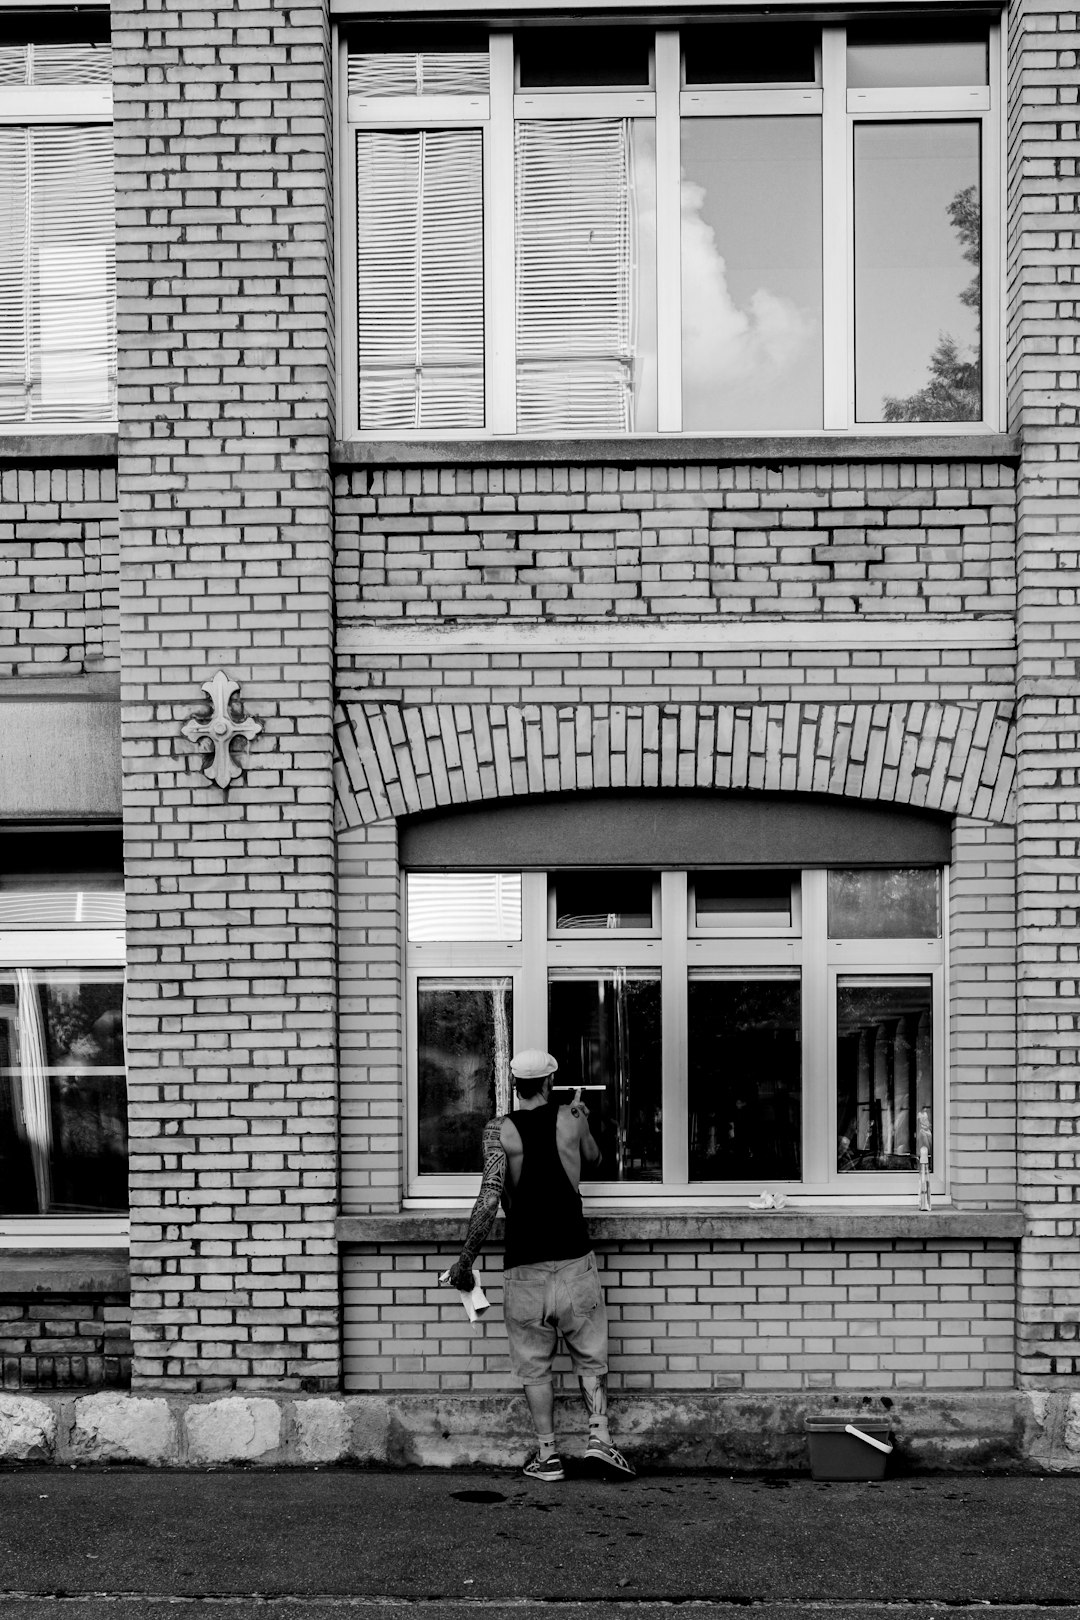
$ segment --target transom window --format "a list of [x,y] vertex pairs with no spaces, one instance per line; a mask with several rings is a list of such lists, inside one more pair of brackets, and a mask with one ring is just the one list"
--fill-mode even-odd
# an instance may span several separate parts
[[[410,1195],[422,1198],[461,1194],[477,1170],[484,1123],[512,1106],[507,1065],[515,1047],[548,1048],[559,1061],[557,1099],[581,1087],[604,1155],[589,1188],[606,1199],[734,1199],[776,1188],[811,1199],[917,1196],[920,1146],[933,1143],[934,1121],[943,1117],[943,873],[934,867],[860,869],[566,870],[539,872],[409,873],[406,884]],[[934,1179],[942,1187],[940,1141]]]
[[369,435],[566,434],[905,431],[922,422],[945,430],[997,425],[997,30],[984,21],[898,24],[688,23],[682,26],[523,24],[512,31],[368,25],[351,34],[346,50],[349,261],[355,265],[355,299],[346,300],[345,404],[349,430]]

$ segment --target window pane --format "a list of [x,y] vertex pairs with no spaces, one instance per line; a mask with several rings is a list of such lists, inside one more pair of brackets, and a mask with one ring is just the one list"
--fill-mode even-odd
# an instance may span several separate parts
[[931,1146],[933,1075],[932,987],[928,980],[900,984],[866,981],[841,980],[837,992],[837,1168],[841,1171],[917,1171],[919,1145]]
[[754,871],[695,873],[693,883],[695,923],[697,927],[734,928],[782,928],[791,926],[793,885],[797,875],[786,871]]
[[799,1179],[801,1172],[801,1089],[800,986],[795,980],[691,979],[688,988],[689,1173],[692,1181]]
[[96,884],[90,878],[75,884],[70,877],[53,881],[42,878],[0,879],[0,931],[15,929],[123,928],[125,921],[124,896],[121,879],[117,879],[114,885]]
[[7,1214],[119,1213],[127,1209],[127,1132],[121,980],[114,977],[20,970],[0,976],[0,1212]]
[[828,930],[830,938],[935,938],[940,936],[940,874],[934,869],[903,868],[833,870],[828,873]]
[[470,872],[458,874],[412,873],[407,878],[407,936],[410,941],[462,942],[467,941],[511,941],[521,939],[521,879],[518,873],[487,874]]
[[424,28],[364,28],[356,49],[350,49],[348,60],[348,94],[368,97],[488,94],[489,82],[489,55],[486,35],[482,30],[444,29],[425,23]]
[[856,322],[856,407],[860,421],[978,421],[982,415],[981,348],[981,235],[980,134],[977,122],[859,123],[854,129]]
[[364,430],[453,429],[482,428],[484,421],[484,315],[482,133],[478,129],[363,131],[356,135],[357,170],[359,427]]
[[847,84],[852,89],[875,88],[947,87],[986,85],[989,81],[988,39],[985,24],[968,31],[953,24],[946,33],[920,27],[918,31],[849,26],[847,41]]
[[516,125],[517,368],[518,428],[522,433],[650,431],[656,426],[655,197],[655,127],[652,119],[524,120]]
[[653,873],[630,872],[577,873],[557,873],[552,880],[555,902],[555,925],[558,930],[610,931],[631,929],[646,930],[653,928],[653,898],[655,877]]
[[660,1180],[662,1175],[661,986],[659,975],[632,974],[620,968],[590,978],[552,979],[549,986],[549,1049],[560,1065],[557,1078],[561,1088],[585,1087],[592,1131],[601,1148],[604,1160],[590,1171],[598,1179],[639,1182]]
[[682,121],[682,170],[683,426],[689,430],[816,428],[823,422],[821,120],[807,117],[689,118]]
[[485,1123],[509,1107],[509,1068],[512,1034],[512,980],[508,977],[477,977],[466,979],[421,979],[417,989],[418,1126],[419,1168],[421,1174],[453,1174],[477,1172],[482,1169],[482,1136]]
[[815,48],[820,39],[820,29],[810,26],[795,24],[690,25],[681,30],[686,85],[729,85],[759,83],[811,83],[816,81]]
[[115,413],[115,305],[113,143],[109,127],[41,126],[0,128],[0,421],[106,420]]
[[650,54],[654,36],[651,29],[604,27],[557,28],[523,29],[516,36],[519,66],[519,82],[522,90],[551,88],[556,89],[642,87],[650,84]]

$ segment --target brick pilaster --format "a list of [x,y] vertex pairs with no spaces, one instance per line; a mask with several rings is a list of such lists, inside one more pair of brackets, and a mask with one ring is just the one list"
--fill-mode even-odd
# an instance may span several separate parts
[[[329,25],[325,0],[303,0],[286,10],[228,2],[212,9],[122,1],[115,11],[120,397],[121,624],[130,973],[129,1003],[134,1383],[182,1389],[335,1387],[339,1376],[338,1287],[332,1223],[336,1194],[334,903],[331,766],[331,499],[328,458],[332,387],[332,164]],[[243,702],[264,728],[247,752],[248,772],[226,795],[207,781],[180,727],[202,701],[201,684],[220,667],[241,684]]]
[[1080,721],[1080,423],[1077,375],[1077,281],[1080,268],[1077,162],[1080,152],[1077,66],[1080,37],[1076,13],[1044,0],[1022,0],[1010,16],[1009,277],[1011,427],[1024,435],[1018,494],[1019,658],[1018,765],[1018,871],[1020,1090],[1019,1185],[1031,1221],[1020,1264],[1020,1370],[1027,1383],[1071,1386],[1080,1382],[1077,1312],[1080,1301],[1080,1156],[1078,1152],[1080,1057],[1080,847],[1076,819]]

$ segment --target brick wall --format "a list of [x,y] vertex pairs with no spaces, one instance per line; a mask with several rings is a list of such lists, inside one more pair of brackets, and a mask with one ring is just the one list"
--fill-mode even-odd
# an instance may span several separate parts
[[[932,1390],[1009,1388],[1014,1382],[1015,1255],[1012,1246],[953,1240],[931,1246],[914,1240],[881,1243],[811,1240],[795,1245],[767,1241],[669,1245],[634,1243],[601,1249],[598,1257],[610,1318],[610,1387],[614,1392],[719,1389],[863,1389]],[[482,1277],[493,1310],[473,1329],[455,1297],[436,1280],[457,1253],[405,1244],[390,1253],[361,1245],[344,1256],[346,1388],[353,1390],[503,1391],[511,1381],[501,1312],[502,1284],[497,1261]],[[564,1389],[577,1393],[566,1358],[556,1363]]]
[[787,615],[1010,613],[1015,605],[1012,535],[1014,500],[1012,469],[1002,464],[852,464],[844,465],[494,468],[375,470],[342,475],[336,485],[337,587],[343,612],[374,617],[508,616],[522,618],[783,613]]
[[115,471],[111,468],[7,466],[0,469],[0,676],[77,674],[118,669],[118,545]]
[[1024,454],[1018,493],[1018,732],[1019,752],[1018,900],[1020,997],[1020,1183],[1030,1222],[1022,1260],[1020,1302],[1021,1372],[1025,1381],[1046,1386],[1080,1388],[1080,1215],[1080,1030],[1077,926],[1080,919],[1080,842],[1075,833],[1080,736],[1080,544],[1080,418],[1077,411],[1077,348],[1080,337],[1076,284],[1080,268],[1077,72],[1080,30],[1075,8],[1062,9],[1050,0],[1020,0],[1010,16],[1008,171],[1009,193],[1009,376],[1012,429],[1023,434]]
[[0,1306],[0,1387],[6,1390],[56,1390],[78,1388],[125,1388],[129,1384],[131,1371],[131,1310],[126,1292],[76,1297],[38,1293],[22,1296],[6,1292]]
[[[118,288],[125,831],[127,840],[134,1383],[178,1390],[335,1388],[339,1378],[338,1283],[333,1224],[336,1196],[334,861],[330,756],[332,621],[329,443],[333,378],[331,59],[327,10],[322,0],[302,0],[287,10],[239,3],[206,10],[122,2],[113,14],[118,212]],[[208,782],[180,727],[204,703],[201,685],[221,667],[263,729],[247,753],[248,773],[226,793]]]
[[1015,828],[962,818],[955,820],[949,892],[949,1001],[950,1063],[949,1120],[952,1195],[961,1206],[1015,1207],[1017,1196],[1017,1045],[1015,867]]

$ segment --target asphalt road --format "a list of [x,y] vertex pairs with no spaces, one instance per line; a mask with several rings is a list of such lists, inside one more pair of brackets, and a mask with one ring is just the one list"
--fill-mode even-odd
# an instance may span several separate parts
[[992,1606],[1003,1620],[1038,1620],[1042,1608],[1056,1620],[1080,1620],[1080,1477],[925,1477],[865,1485],[695,1474],[610,1484],[582,1479],[549,1486],[504,1473],[175,1472],[41,1470],[0,1474],[0,1620],[141,1620],[191,1611],[231,1620],[341,1620],[342,1614],[422,1607],[424,1620],[463,1620],[529,1613],[528,1620],[598,1620],[600,1616],[660,1620],[673,1602],[688,1606],[687,1620],[729,1606],[765,1608],[778,1620],[873,1620],[904,1608],[903,1620],[948,1620],[945,1609]]

